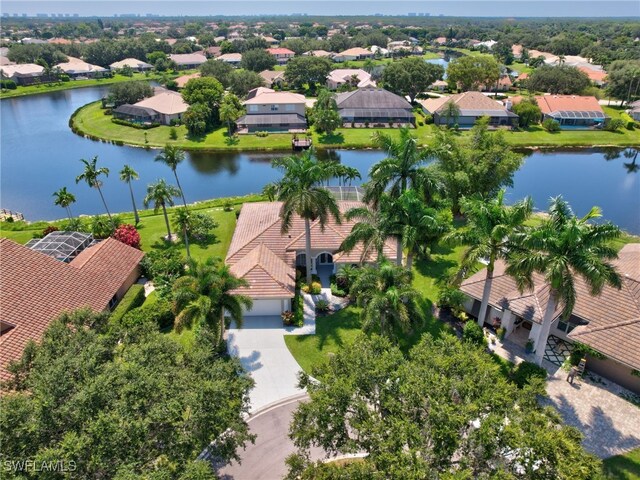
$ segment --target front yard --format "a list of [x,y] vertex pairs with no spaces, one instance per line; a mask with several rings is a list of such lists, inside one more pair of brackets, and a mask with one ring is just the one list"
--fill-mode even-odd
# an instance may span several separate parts
[[614,456],[604,460],[604,471],[607,478],[613,480],[640,480],[640,449],[635,449],[623,455]]

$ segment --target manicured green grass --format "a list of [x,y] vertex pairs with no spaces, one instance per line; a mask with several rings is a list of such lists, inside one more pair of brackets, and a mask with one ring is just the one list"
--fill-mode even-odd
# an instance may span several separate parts
[[19,86],[14,90],[10,90],[4,89],[0,91],[0,99],[7,98],[13,98],[23,96],[39,94],[85,87],[100,86],[129,81],[136,80],[145,80],[149,81],[162,79],[162,75],[156,74],[149,74],[149,76],[143,73],[136,73],[131,77],[116,74],[110,78],[79,80],[71,80],[67,82],[52,83],[24,86]]
[[614,456],[604,460],[603,463],[603,468],[606,478],[614,480],[640,480],[640,449],[635,449],[623,455]]
[[534,69],[525,64],[520,62],[515,62],[510,65],[507,67],[519,73],[531,73]]
[[[196,138],[188,136],[185,126],[175,127],[178,138],[174,142],[171,138],[172,127],[162,126],[146,130],[111,123],[111,116],[104,114],[99,102],[94,102],[80,109],[74,117],[74,126],[81,132],[117,143],[154,147],[161,147],[168,143],[175,143],[186,149],[193,150],[290,150],[292,134],[270,134],[264,138],[253,135],[240,135],[235,139],[227,137],[226,128],[219,128],[205,136]],[[534,126],[524,131],[505,131],[506,140],[514,146],[528,147],[597,146],[634,146],[640,144],[640,130],[631,131],[624,129],[617,132],[568,130],[555,133],[547,132],[539,126]],[[312,129],[314,145],[319,148],[372,148],[372,135],[377,131],[382,131],[393,136],[399,134],[399,129],[351,128],[340,128],[330,135],[319,134]],[[422,125],[413,130],[421,144],[427,144],[434,138],[437,127],[433,125]],[[607,113],[613,117],[620,116],[620,110],[612,107],[605,107]],[[462,131],[457,134],[464,139],[469,137],[469,131]]]

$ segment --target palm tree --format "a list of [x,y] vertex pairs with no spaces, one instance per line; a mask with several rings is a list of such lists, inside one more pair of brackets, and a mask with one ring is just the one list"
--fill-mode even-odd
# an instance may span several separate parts
[[407,128],[401,128],[398,141],[389,135],[378,132],[374,135],[374,145],[384,150],[388,157],[373,165],[369,174],[371,179],[367,184],[364,202],[375,204],[386,190],[392,198],[396,198],[409,188],[421,187],[426,173],[421,167],[428,161],[429,153],[425,150],[420,150],[416,139]]
[[242,294],[235,293],[239,288],[248,287],[246,280],[235,277],[230,271],[228,266],[219,264],[215,259],[210,258],[201,263],[190,259],[188,274],[176,280],[173,286],[173,305],[176,316],[175,326],[177,331],[194,326],[199,327],[206,325],[217,332],[220,344],[224,334],[224,316],[227,312],[239,328],[242,324],[243,310],[251,308],[253,304],[251,298]]
[[283,170],[284,175],[273,190],[277,193],[278,200],[283,202],[280,214],[282,221],[282,233],[287,233],[292,226],[294,215],[298,215],[304,219],[305,227],[306,278],[308,284],[312,282],[311,245],[311,222],[318,220],[322,231],[332,216],[337,223],[341,223],[340,211],[335,197],[326,189],[321,184],[331,178],[359,177],[357,170],[330,162],[324,162],[318,161],[313,150],[307,150],[303,154],[277,159],[272,162],[273,167]]
[[81,159],[84,165],[84,172],[75,178],[76,184],[83,180],[91,187],[97,189],[99,193],[108,216],[111,222],[113,221],[101,189],[102,181],[98,178],[102,175],[108,176],[110,170],[106,167],[97,167],[98,156],[94,156],[91,161]]
[[185,152],[177,146],[167,143],[162,151],[155,157],[155,161],[159,161],[167,165],[173,172],[185,208],[187,208],[186,200],[177,174],[177,167],[185,158]]
[[167,205],[172,206],[174,205],[173,198],[180,195],[180,190],[174,186],[167,184],[164,179],[160,179],[156,182],[147,186],[147,194],[143,201],[146,208],[152,203],[154,204],[154,213],[157,213],[160,207],[162,208],[168,233],[167,238],[170,242],[172,236],[168,217],[166,207]]
[[136,205],[131,180],[137,180],[139,177],[138,173],[131,167],[128,165],[124,165],[122,169],[119,173],[120,177],[120,180],[127,183],[129,187],[130,193],[133,208],[135,223],[136,227],[140,220]]
[[551,325],[557,315],[556,310],[560,305],[562,318],[567,319],[572,312],[576,299],[575,278],[580,277],[590,289],[592,295],[599,295],[606,284],[621,289],[622,282],[620,276],[610,261],[617,258],[617,253],[610,243],[622,234],[618,227],[609,223],[601,224],[592,224],[590,220],[601,217],[600,208],[594,207],[582,218],[576,217],[567,202],[559,196],[551,200],[548,216],[540,225],[516,236],[506,272],[515,278],[521,291],[533,288],[533,276],[535,272],[544,275],[549,292],[540,332],[535,343],[535,357],[537,365],[541,365]]
[[497,259],[508,260],[509,250],[509,244],[513,238],[514,234],[522,230],[525,222],[531,215],[533,208],[533,201],[528,197],[512,206],[504,205],[505,190],[501,190],[495,199],[488,200],[477,198],[462,200],[462,212],[466,215],[467,223],[465,227],[452,233],[444,238],[454,244],[467,246],[462,259],[461,265],[462,273],[473,270],[482,258],[488,261],[484,287],[478,318],[478,324],[483,327],[486,317],[493,279],[495,264]]
[[410,327],[413,319],[417,318],[416,311],[416,301],[419,296],[418,292],[412,287],[412,276],[410,271],[383,260],[379,265],[363,267],[350,288],[350,295],[356,300],[356,304],[362,308],[361,316],[364,330],[369,331],[377,329],[384,335],[392,336],[396,327],[406,332]]
[[186,249],[187,259],[191,259],[190,255],[189,240],[188,238],[191,227],[191,215],[189,211],[185,208],[178,208],[174,215],[174,226],[182,232],[185,244]]
[[76,198],[72,193],[68,192],[66,187],[62,187],[52,195],[55,197],[54,204],[61,207],[66,209],[69,220],[73,218],[70,206],[76,202]]
[[447,101],[445,105],[442,114],[445,118],[447,127],[451,125],[451,121],[453,118],[453,124],[457,123],[460,116],[460,110],[457,104],[451,101]]

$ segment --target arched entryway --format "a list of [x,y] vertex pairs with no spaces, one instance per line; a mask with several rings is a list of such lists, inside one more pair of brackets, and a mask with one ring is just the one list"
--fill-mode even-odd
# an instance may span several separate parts
[[314,265],[313,272],[320,277],[321,284],[325,288],[330,288],[330,278],[335,272],[335,266],[333,262],[333,255],[329,252],[322,252],[317,254],[313,262]]

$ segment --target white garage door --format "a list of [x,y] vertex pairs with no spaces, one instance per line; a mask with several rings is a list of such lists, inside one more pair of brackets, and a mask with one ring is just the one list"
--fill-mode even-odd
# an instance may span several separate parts
[[246,316],[261,316],[280,315],[282,312],[282,299],[264,299],[262,300],[253,300],[253,308],[245,313]]

